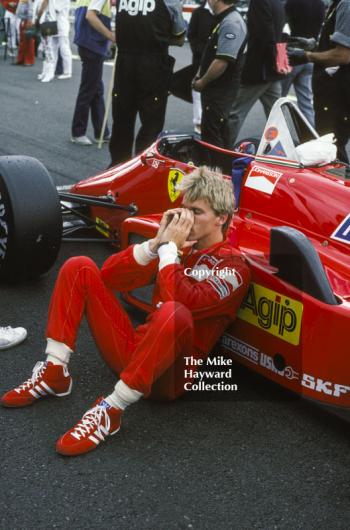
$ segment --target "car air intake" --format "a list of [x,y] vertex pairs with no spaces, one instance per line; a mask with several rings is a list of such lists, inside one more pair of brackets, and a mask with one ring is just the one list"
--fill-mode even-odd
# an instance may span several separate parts
[[302,233],[297,230],[290,227],[282,226],[271,229],[270,248],[270,264],[278,269],[277,276],[304,292],[325,303],[332,305],[339,304],[332,290],[319,257],[310,240]]

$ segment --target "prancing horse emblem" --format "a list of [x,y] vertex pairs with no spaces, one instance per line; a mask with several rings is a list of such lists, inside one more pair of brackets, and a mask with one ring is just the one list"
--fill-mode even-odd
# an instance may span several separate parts
[[175,202],[178,197],[179,197],[180,193],[180,192],[177,188],[180,182],[182,181],[184,174],[181,170],[175,169],[170,169],[168,176],[168,191],[171,202]]

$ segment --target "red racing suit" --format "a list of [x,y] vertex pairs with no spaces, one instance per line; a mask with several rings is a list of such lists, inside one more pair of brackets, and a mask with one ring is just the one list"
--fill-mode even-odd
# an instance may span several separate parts
[[[204,250],[193,252],[181,258],[181,263],[171,263],[158,271],[159,259],[154,259],[146,265],[142,265],[135,259],[134,245],[108,258],[100,271],[90,258],[81,257],[68,260],[60,271],[50,305],[47,336],[74,348],[77,333],[82,316],[85,310],[92,333],[105,361],[128,386],[145,394],[172,399],[184,393],[184,369],[198,369],[198,366],[187,366],[183,357],[206,358],[225,329],[235,317],[249,284],[250,276],[249,268],[239,253],[226,240]],[[147,318],[146,323],[134,329],[127,314],[111,291],[129,291],[155,281],[153,300],[154,311]]]

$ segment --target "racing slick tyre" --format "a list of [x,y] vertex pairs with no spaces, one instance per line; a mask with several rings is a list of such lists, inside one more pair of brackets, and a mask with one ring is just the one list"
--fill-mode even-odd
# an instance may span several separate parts
[[16,281],[36,277],[48,271],[55,261],[60,247],[62,231],[62,222],[59,197],[51,177],[44,166],[36,159],[25,156],[2,156],[0,160],[0,280]]

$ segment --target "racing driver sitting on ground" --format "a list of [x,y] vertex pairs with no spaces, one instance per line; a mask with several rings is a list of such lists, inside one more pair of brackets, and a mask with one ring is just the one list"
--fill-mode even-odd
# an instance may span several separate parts
[[[184,393],[185,356],[205,359],[227,326],[234,318],[248,287],[250,276],[248,267],[240,255],[225,238],[234,208],[234,200],[231,182],[218,171],[201,167],[184,177],[180,187],[183,193],[182,207],[165,212],[156,237],[141,244],[134,245],[108,258],[100,270],[89,257],[75,257],[68,260],[60,270],[51,301],[48,318],[46,360],[35,365],[31,378],[2,397],[2,405],[9,407],[27,406],[46,396],[65,396],[71,392],[72,382],[67,366],[74,348],[80,322],[85,311],[91,331],[105,361],[120,378],[111,394],[98,399],[77,424],[59,439],[55,448],[63,455],[78,455],[92,450],[109,435],[115,434],[119,430],[123,413],[126,407],[144,397],[174,399]],[[155,281],[155,286],[153,300],[154,311],[148,316],[146,323],[134,329],[127,314],[111,290],[128,291]],[[199,370],[196,364],[185,369]]]

